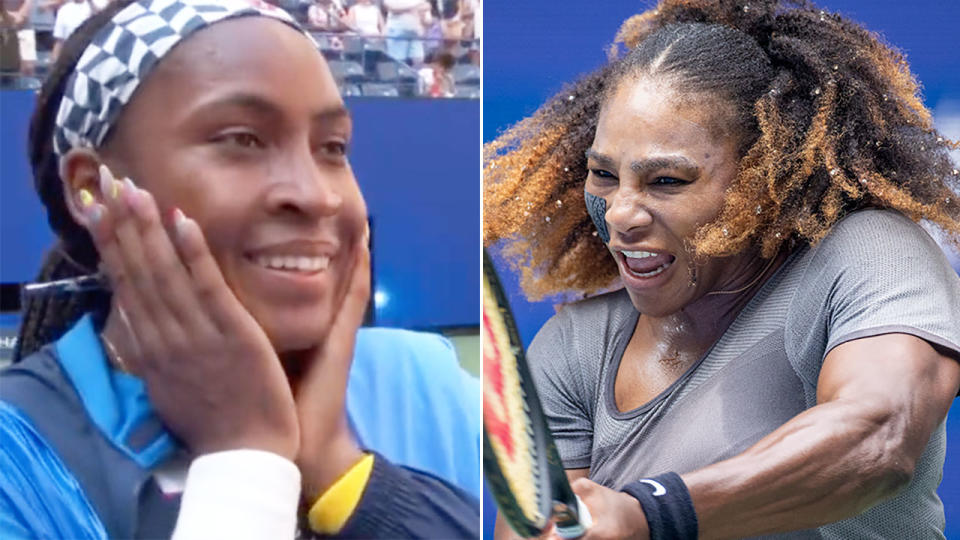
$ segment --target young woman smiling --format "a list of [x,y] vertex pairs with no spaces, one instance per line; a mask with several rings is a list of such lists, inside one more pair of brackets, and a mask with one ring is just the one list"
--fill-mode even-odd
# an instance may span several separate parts
[[539,331],[527,354],[572,487],[590,508],[595,525],[586,538],[737,538],[770,535],[787,538],[943,538],[943,508],[936,494],[944,460],[944,418],[960,384],[960,281],[932,239],[914,222],[926,218],[956,241],[960,235],[959,176],[947,153],[958,146],[936,133],[903,58],[856,24],[804,1],[667,1],[625,22],[617,38],[625,53],[569,87],[485,149],[485,243],[504,242],[506,254],[518,260],[527,294],[592,294],[622,285],[621,289],[566,305]]
[[[29,302],[14,366],[3,374],[2,459],[10,483],[0,483],[0,528],[14,536],[130,538],[158,536],[268,538],[293,537],[300,512],[300,533],[357,536],[475,536],[479,520],[476,499],[435,476],[399,466],[361,446],[357,412],[346,410],[347,383],[357,333],[369,295],[366,207],[346,156],[353,126],[329,69],[312,40],[283,12],[259,2],[188,0],[118,1],[83,25],[67,43],[41,93],[31,128],[31,155],[37,187],[61,243],[41,270],[41,281],[69,278],[99,268],[109,280],[109,292],[75,293]],[[461,433],[464,447],[476,448],[477,430],[438,429],[449,438]],[[425,392],[426,384],[394,387],[398,394]],[[399,360],[409,344],[394,340]],[[405,421],[433,422],[428,415]]]

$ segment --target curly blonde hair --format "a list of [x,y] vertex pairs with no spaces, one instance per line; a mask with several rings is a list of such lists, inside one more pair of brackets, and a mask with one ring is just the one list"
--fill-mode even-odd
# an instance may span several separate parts
[[528,118],[522,120],[484,148],[484,243],[488,246],[502,241],[504,252],[520,270],[523,289],[532,300],[559,293],[590,294],[614,285],[618,268],[595,231],[584,204],[585,153],[593,140],[600,108],[618,83],[642,75],[667,78],[681,93],[717,95],[733,107],[740,130],[742,159],[717,219],[701,227],[690,243],[697,256],[728,256],[756,246],[764,258],[773,257],[786,242],[816,244],[846,213],[869,206],[896,209],[916,221],[928,220],[945,231],[952,242],[960,246],[960,176],[948,153],[960,145],[938,134],[903,55],[854,22],[821,10],[806,0],[662,0],[656,8],[625,20],[611,48],[611,62],[562,90]]

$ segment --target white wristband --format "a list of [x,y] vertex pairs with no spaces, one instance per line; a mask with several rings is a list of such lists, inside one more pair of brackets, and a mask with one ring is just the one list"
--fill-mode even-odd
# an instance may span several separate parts
[[301,486],[301,475],[295,464],[289,460],[273,453],[257,450],[232,450],[203,455],[193,460],[189,469],[173,539],[181,540],[228,538],[233,539],[294,538],[297,524],[297,512]]

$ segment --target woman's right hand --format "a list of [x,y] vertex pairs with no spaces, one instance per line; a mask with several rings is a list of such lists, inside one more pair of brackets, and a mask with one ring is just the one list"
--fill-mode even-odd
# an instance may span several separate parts
[[197,223],[175,210],[173,230],[168,233],[162,222],[154,198],[128,180],[118,182],[104,165],[100,167],[102,203],[81,201],[94,240],[113,291],[113,299],[138,349],[131,358],[124,358],[131,370],[145,381],[153,407],[171,431],[196,454],[242,448],[267,450],[293,460],[299,450],[299,427],[292,393],[275,351],[261,327],[229,289]]

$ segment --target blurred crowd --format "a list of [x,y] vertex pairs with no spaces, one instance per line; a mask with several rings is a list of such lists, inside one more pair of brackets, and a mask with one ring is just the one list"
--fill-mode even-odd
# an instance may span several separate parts
[[[479,84],[481,0],[267,0],[289,12],[314,34],[328,59],[340,63],[331,67],[348,94],[393,95],[393,90],[371,86],[366,91],[353,89],[363,83],[401,82],[415,85],[413,90],[402,90],[396,95],[413,95],[439,97],[479,97]],[[49,66],[58,56],[61,44],[84,21],[112,0],[0,0],[0,74],[2,86],[37,87]],[[384,56],[365,54],[350,56],[350,48],[360,47],[363,53],[381,51]],[[387,58],[400,67],[385,66]],[[405,74],[410,74],[416,80],[412,84]]]
[[56,59],[63,41],[91,15],[108,4],[109,0],[0,0],[3,8],[0,12],[0,72],[8,74],[34,75],[39,60],[48,63]]
[[479,37],[479,20],[480,0],[271,0],[276,4],[299,17],[311,29],[323,32],[346,32],[375,37],[406,38],[438,40],[460,40],[471,41]]
[[[295,16],[316,35],[328,58],[334,62],[333,71],[344,84],[346,93],[381,95],[376,83],[401,79],[400,94],[437,97],[479,97],[481,0],[269,0]],[[398,71],[396,67],[382,68],[383,58],[368,59],[370,55],[357,55],[353,46],[361,36],[366,53],[381,50],[388,58],[403,64]],[[404,78],[407,73],[416,78],[414,83]],[[393,92],[396,88],[385,88],[385,92]]]

